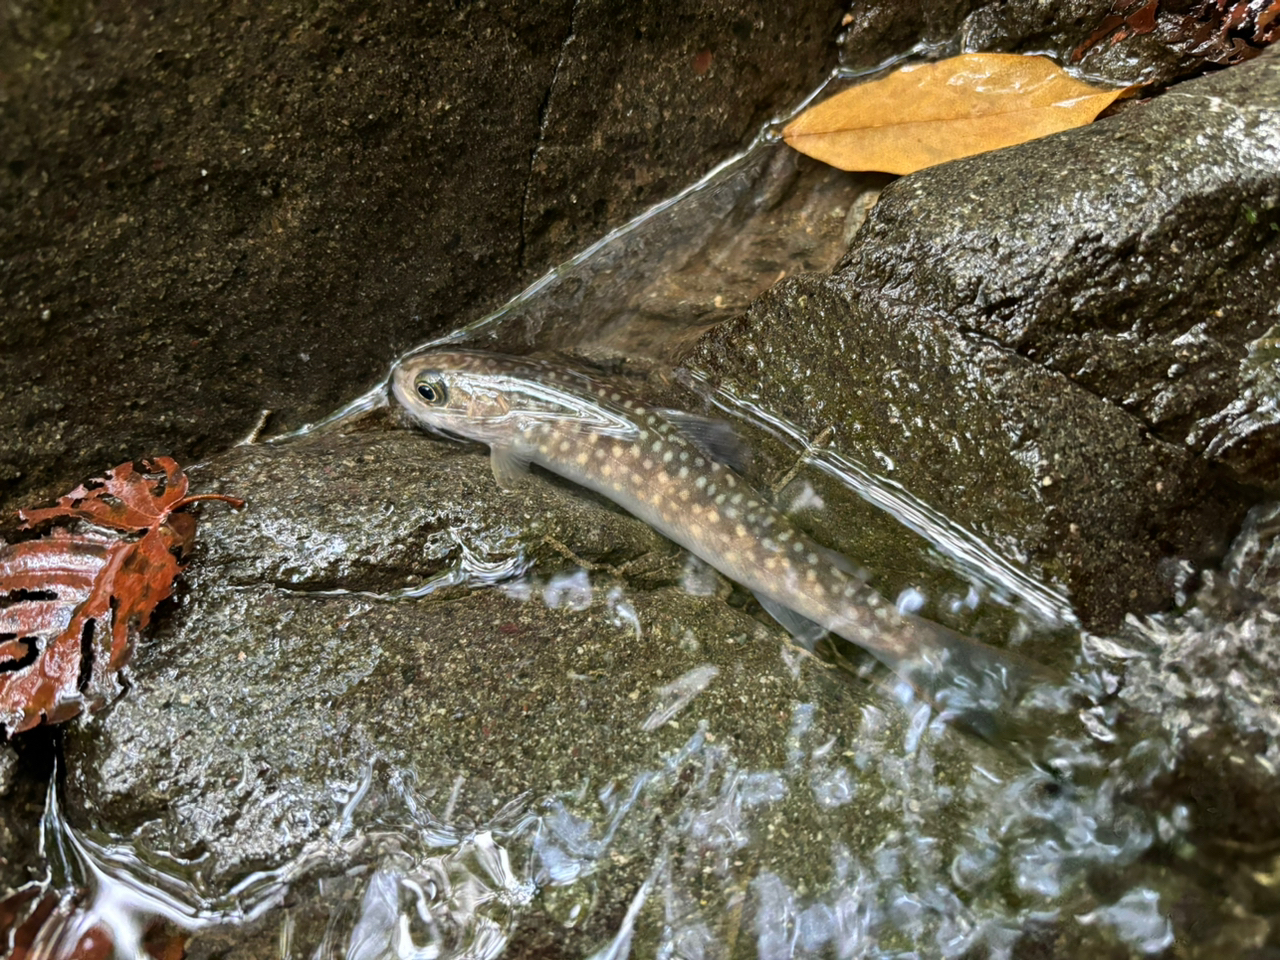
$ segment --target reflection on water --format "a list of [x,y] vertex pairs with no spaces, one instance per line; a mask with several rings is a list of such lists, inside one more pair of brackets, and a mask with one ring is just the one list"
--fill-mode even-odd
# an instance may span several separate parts
[[[51,792],[45,837],[68,881],[86,891],[81,912],[66,920],[55,941],[64,945],[97,928],[113,939],[121,956],[141,956],[144,931],[155,916],[189,932],[254,922],[279,903],[288,887],[313,883],[334,907],[316,957],[496,958],[519,935],[522,920],[535,913],[569,932],[612,904],[599,890],[617,884],[628,891],[610,941],[596,945],[599,957],[644,956],[896,956],[913,949],[930,956],[1005,955],[1027,924],[1098,926],[1139,953],[1157,952],[1171,941],[1167,903],[1158,889],[1134,885],[1108,896],[1093,889],[1090,872],[1103,868],[1116,877],[1153,845],[1158,828],[1154,818],[1123,800],[1133,781],[1120,764],[1105,768],[1088,735],[1065,730],[1054,746],[1055,776],[983,751],[941,723],[926,704],[867,706],[856,716],[840,716],[816,703],[795,704],[780,764],[772,768],[746,768],[731,745],[734,733],[700,723],[660,766],[617,780],[535,798],[515,795],[488,823],[464,823],[425,802],[409,773],[371,764],[366,781],[354,786],[328,849],[251,879],[219,899],[198,896],[191,865],[180,875],[140,862],[127,845],[96,842],[63,822]],[[668,723],[721,677],[713,667],[698,668],[651,692],[655,705],[644,730]],[[294,956],[288,924],[282,927],[280,957]],[[818,837],[794,833],[816,826]]]
[[[832,956],[1006,956],[1030,927],[1071,943],[1071,929],[1094,930],[1137,955],[1159,953],[1173,941],[1169,912],[1184,880],[1143,863],[1153,851],[1184,848],[1193,825],[1184,805],[1165,817],[1126,799],[1173,768],[1174,746],[1159,729],[1127,727],[1105,701],[1120,659],[1153,663],[1153,657],[1114,641],[1087,637],[1087,657],[1071,689],[1083,707],[1080,726],[1059,710],[1060,729],[1039,765],[990,749],[948,727],[927,704],[888,699],[846,715],[820,699],[794,703],[776,767],[744,765],[730,731],[699,721],[657,767],[537,797],[514,795],[488,822],[471,823],[452,814],[462,777],[446,801],[428,802],[409,772],[371,761],[364,779],[345,790],[343,812],[324,848],[218,895],[200,893],[199,863],[144,863],[126,842],[107,842],[67,825],[50,790],[43,835],[57,885],[81,890],[79,906],[47,929],[45,957],[97,935],[113,941],[120,956],[141,957],[157,917],[176,930],[206,932],[278,918],[280,957],[496,957],[518,944],[531,916],[569,936],[605,913],[612,936],[582,947],[597,957]],[[524,580],[526,602],[573,608],[580,616],[628,607],[625,589],[614,583],[602,590],[584,571],[572,570],[543,581]],[[707,691],[728,680],[706,664],[646,692],[652,703],[641,734],[678,722]],[[316,889],[332,906],[323,940],[303,954],[281,903],[289,889]],[[1194,614],[1137,629],[1193,630]],[[1237,549],[1239,563],[1258,555]]]
[[[732,731],[699,720],[657,767],[540,796],[515,795],[487,822],[471,823],[452,814],[462,777],[446,801],[427,801],[409,772],[371,761],[366,777],[345,791],[345,807],[325,847],[219,895],[200,893],[199,863],[144,863],[126,842],[107,842],[67,825],[50,790],[43,837],[57,887],[79,890],[78,909],[64,911],[47,926],[42,956],[64,956],[69,945],[107,936],[122,957],[143,957],[158,917],[175,930],[207,932],[230,926],[277,923],[281,957],[495,957],[522,946],[532,919],[556,939],[604,924],[612,934],[579,944],[581,956],[764,957],[1010,956],[1017,939],[1039,929],[1050,942],[1109,942],[1135,956],[1160,954],[1174,942],[1171,910],[1195,896],[1196,880],[1169,863],[1202,859],[1194,838],[1207,829],[1182,802],[1158,809],[1132,801],[1176,768],[1178,743],[1195,733],[1196,717],[1173,712],[1162,723],[1126,720],[1116,698],[1119,670],[1136,679],[1126,697],[1145,706],[1144,670],[1158,676],[1164,650],[1212,647],[1223,630],[1276,630],[1280,614],[1250,591],[1275,574],[1274,525],[1280,506],[1256,510],[1220,577],[1186,614],[1134,622],[1117,638],[1087,637],[1070,691],[1080,714],[1057,709],[1058,731],[1033,762],[984,746],[943,724],[927,704],[886,699],[845,714],[820,697],[795,702],[775,767],[745,765]],[[546,580],[523,580],[526,601],[573,609],[581,617],[628,610],[626,589],[571,569]],[[645,692],[652,705],[639,735],[679,722],[707,692],[730,680],[706,664]],[[301,953],[283,899],[290,890],[317,889],[332,906],[323,940]],[[1227,595],[1250,599],[1250,616],[1230,625],[1212,616]],[[1179,638],[1173,646],[1141,648],[1154,635]],[[1276,723],[1261,704],[1252,721]]]

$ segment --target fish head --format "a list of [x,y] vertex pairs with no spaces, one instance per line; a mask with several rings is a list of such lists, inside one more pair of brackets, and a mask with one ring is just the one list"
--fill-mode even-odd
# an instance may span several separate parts
[[474,351],[428,351],[403,359],[395,368],[391,377],[392,393],[414,418],[434,432],[491,444],[508,442],[519,437],[535,422],[580,416],[577,399],[546,384],[538,375],[539,368],[517,358]]

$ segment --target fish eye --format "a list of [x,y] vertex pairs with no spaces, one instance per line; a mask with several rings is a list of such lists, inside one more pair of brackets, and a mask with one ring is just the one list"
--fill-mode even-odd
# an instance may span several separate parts
[[425,377],[420,377],[415,384],[417,394],[428,403],[437,405],[445,403],[447,393],[446,388],[442,382]]

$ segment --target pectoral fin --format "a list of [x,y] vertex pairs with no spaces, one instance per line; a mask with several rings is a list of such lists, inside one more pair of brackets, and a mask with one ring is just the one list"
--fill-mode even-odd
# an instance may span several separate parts
[[491,449],[491,467],[495,480],[501,489],[510,490],[518,486],[528,474],[531,458],[511,446],[493,445]]

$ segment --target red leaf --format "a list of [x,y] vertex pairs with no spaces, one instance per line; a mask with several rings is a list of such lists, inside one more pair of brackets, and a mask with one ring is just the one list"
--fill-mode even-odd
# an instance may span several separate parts
[[221,499],[241,507],[244,501],[221,495],[186,496],[188,481],[174,460],[164,457],[142,463],[142,471],[131,463],[117,467],[104,478],[79,487],[51,508],[19,511],[27,527],[53,520],[79,520],[126,534],[142,534],[133,538],[90,529],[78,533],[56,528],[43,538],[0,548],[0,727],[10,735],[40,724],[42,719],[55,724],[76,715],[86,704],[97,709],[119,689],[113,675],[130,660],[136,635],[147,626],[155,607],[169,596],[195,535],[195,517],[173,512],[201,499]]
[[[77,714],[85,702],[100,703],[115,691],[109,673],[92,668],[105,660],[112,631],[99,620],[110,617],[110,592],[103,590],[132,544],[94,533],[78,534],[57,531],[46,539],[0,548],[0,639],[4,640],[0,671],[0,725],[10,734],[33,727],[45,716],[53,723]],[[86,663],[90,669],[89,676],[81,677]]]
[[183,498],[189,483],[176,462],[168,457],[159,457],[142,463],[143,471],[138,471],[135,463],[125,463],[111,470],[107,476],[82,485],[60,499],[56,507],[19,511],[25,529],[49,520],[74,517],[126,533],[150,529],[162,522]]
[[1152,33],[1163,24],[1161,36],[1170,49],[1214,63],[1231,64],[1253,57],[1280,36],[1280,0],[1202,0],[1197,4],[1162,4],[1160,0],[1116,0],[1098,27],[1072,54],[1072,61],[1077,62],[1092,48],[1109,35],[1114,44],[1130,36]]
[[114,613],[110,652],[110,668],[115,671],[127,663],[132,653],[132,636],[149,625],[151,613],[159,603],[171,595],[173,582],[183,568],[171,548],[185,554],[191,542],[176,539],[171,527],[167,525],[148,533],[130,547],[115,578],[128,584],[127,590],[112,590],[118,599]]

